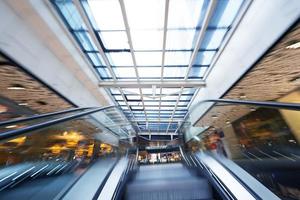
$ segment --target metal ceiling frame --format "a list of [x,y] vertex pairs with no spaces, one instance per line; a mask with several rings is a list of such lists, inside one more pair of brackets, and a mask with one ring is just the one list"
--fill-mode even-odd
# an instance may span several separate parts
[[[199,33],[197,40],[196,45],[192,54],[187,71],[186,72],[184,80],[186,81],[188,78],[189,73],[197,57],[198,51],[199,50],[203,39],[207,28],[209,24],[211,18],[214,12],[214,10],[217,4],[217,1],[215,0],[211,0],[208,7],[206,14],[204,18],[202,28]],[[184,87],[181,87],[181,90],[178,97],[175,107],[171,116],[171,121],[173,120],[174,114],[176,110],[182,94]],[[165,133],[168,134],[169,129],[171,122],[170,122]]]
[[[107,58],[95,34],[95,32],[88,17],[83,9],[83,8],[80,2],[79,1],[81,0],[75,0],[74,3],[75,6],[79,12],[80,16],[82,17],[83,21],[86,25],[89,32],[91,36],[91,38],[98,49],[99,53],[102,57],[108,69],[112,76],[114,81],[117,81],[117,79]],[[118,89],[121,94],[124,101],[129,109],[130,110],[131,110],[126,98],[121,88],[118,88]],[[134,116],[132,112],[131,112],[132,115],[134,119]],[[139,130],[140,133],[140,130],[138,126],[137,126]]]
[[[93,66],[96,68],[103,68],[109,71],[111,77],[104,77],[105,81],[99,82],[99,87],[108,88],[117,88],[115,92],[108,90],[107,91],[113,98],[116,103],[123,101],[122,108],[124,116],[137,128],[136,132],[140,134],[142,126],[137,122],[144,122],[143,129],[146,127],[151,138],[151,132],[148,126],[149,123],[157,123],[159,132],[165,132],[166,135],[177,134],[180,127],[180,122],[186,120],[187,112],[182,116],[178,116],[183,107],[189,108],[200,88],[205,87],[205,81],[204,77],[207,77],[207,70],[203,77],[188,76],[194,67],[199,51],[210,51],[210,49],[200,49],[207,31],[213,28],[208,26],[214,13],[217,4],[217,0],[210,0],[205,12],[203,21],[201,26],[197,26],[196,30],[199,30],[199,34],[193,36],[196,40],[195,47],[191,49],[174,50],[177,51],[192,51],[189,63],[186,67],[185,75],[181,77],[176,76],[172,77],[164,77],[164,68],[169,66],[165,66],[166,52],[167,41],[170,0],[165,0],[164,19],[163,31],[161,66],[154,67],[161,67],[160,76],[148,78],[139,76],[139,70],[137,65],[135,51],[133,45],[129,23],[127,16],[124,0],[118,0],[121,10],[122,17],[129,46],[126,52],[130,52],[133,66],[124,66],[133,68],[135,72],[135,76],[131,77],[116,77],[115,68],[123,66],[115,66],[111,65],[109,59],[106,55],[107,52],[124,52],[124,49],[107,49],[102,45],[102,40],[98,34],[100,30],[94,28],[91,20],[81,1],[82,0],[75,0],[73,2],[87,28],[85,32],[89,33],[91,37],[91,41],[95,44],[98,51],[86,52],[83,50],[85,54],[90,53],[99,53],[103,60],[106,66]],[[163,88],[177,88],[176,94],[163,94]],[[126,92],[124,88],[139,88],[133,93]],[[150,101],[160,102],[151,109],[151,103],[145,104]],[[198,67],[205,67],[210,68],[213,62],[209,65],[205,66],[195,66]],[[152,88],[152,96],[150,90],[144,91],[144,88]],[[165,100],[162,98],[166,96],[173,96]],[[178,125],[174,131],[174,123],[178,123]],[[132,101],[139,102],[137,105],[131,103]],[[165,102],[174,102],[167,106]],[[153,119],[153,112],[158,120]],[[162,107],[172,107],[170,110]],[[165,127],[161,127],[161,121]],[[187,94],[193,98],[186,97]],[[225,28],[230,30],[230,26]],[[159,86],[159,96],[157,89]],[[191,90],[191,88],[196,88],[196,90]],[[215,50],[218,54],[219,49]],[[166,110],[170,111],[167,115]],[[172,132],[169,132],[171,126]],[[188,89],[188,93],[184,92]],[[188,102],[187,104],[180,102]],[[100,78],[103,75],[99,74]],[[168,124],[165,130],[166,123]]]
[[158,81],[143,81],[139,80],[135,81],[120,81],[116,80],[112,81],[104,81],[98,84],[100,86],[98,87],[111,88],[151,88],[154,86],[164,88],[182,88],[180,87],[189,88],[197,88],[204,87],[206,86],[205,81],[201,80],[196,80],[198,81],[192,80],[187,80],[187,78],[184,80],[164,80],[162,79]]
[[[137,81],[139,83],[140,83],[140,79],[138,71],[135,57],[134,50],[132,42],[131,34],[128,21],[125,5],[123,0],[119,0],[120,5],[122,14],[123,20],[125,27],[126,32],[129,46],[130,47],[130,51],[132,58],[133,63],[136,75]],[[144,111],[146,122],[147,123],[148,123],[148,119],[146,111],[145,112],[144,97],[141,88],[142,87],[138,84],[139,91],[142,103],[142,104]],[[150,134],[150,129],[148,129],[148,130]]]

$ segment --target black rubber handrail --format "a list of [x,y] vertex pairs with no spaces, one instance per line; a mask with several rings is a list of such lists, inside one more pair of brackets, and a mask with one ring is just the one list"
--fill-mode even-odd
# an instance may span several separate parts
[[40,119],[57,115],[70,113],[71,112],[79,111],[87,109],[92,109],[92,107],[88,107],[84,108],[74,108],[66,110],[54,112],[42,114],[39,114],[27,117],[16,119],[9,120],[1,122],[0,121],[0,126],[5,126],[13,124],[16,124],[28,121]]
[[118,106],[105,106],[107,107],[95,108],[91,109],[87,111],[83,111],[79,113],[71,115],[70,115],[56,119],[51,120],[44,122],[39,123],[25,127],[18,129],[0,133],[0,140],[3,140],[18,136],[28,132],[33,131],[40,129],[63,122],[71,120],[77,118],[87,115],[97,112],[105,110],[111,108],[115,108]]

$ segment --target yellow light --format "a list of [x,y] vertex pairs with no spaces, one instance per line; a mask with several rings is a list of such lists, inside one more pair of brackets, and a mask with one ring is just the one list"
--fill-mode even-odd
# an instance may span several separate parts
[[88,146],[88,151],[87,156],[90,157],[93,155],[94,148],[94,144],[92,144]]
[[63,135],[58,135],[54,136],[54,138],[64,140],[66,140],[66,146],[69,147],[76,147],[79,141],[83,140],[84,139],[86,138],[78,132],[74,131],[71,131],[69,132],[66,131],[61,134]]
[[56,144],[54,145],[53,146],[49,148],[53,154],[59,154],[63,149],[63,147],[59,146],[61,145]]
[[85,150],[83,147],[79,147],[75,152],[75,155],[78,156],[82,156]]

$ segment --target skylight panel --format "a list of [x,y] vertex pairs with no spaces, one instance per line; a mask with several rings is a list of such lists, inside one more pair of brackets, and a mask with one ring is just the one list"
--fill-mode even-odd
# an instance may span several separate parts
[[109,60],[111,65],[114,66],[133,66],[132,58],[130,53],[128,52],[111,52],[106,54]]
[[147,29],[148,30],[155,30],[162,29],[164,24],[164,19],[165,1],[163,0],[124,0],[126,11],[130,29],[133,30],[143,30]]
[[135,30],[131,31],[132,42],[133,44],[133,49],[136,51],[146,51],[157,50],[162,51],[163,35],[163,31],[159,30]]
[[167,105],[171,105],[175,106],[176,102],[177,101],[172,102],[168,102],[162,101],[161,104],[162,106]]
[[208,68],[206,67],[192,67],[190,72],[189,74],[189,78],[195,77],[198,78],[203,78]]
[[55,5],[59,8],[61,13],[64,17],[65,19],[68,23],[72,30],[79,30],[86,29],[86,27],[80,15],[72,1],[54,1]]
[[226,27],[230,26],[233,22],[238,13],[239,10],[244,1],[245,0],[221,0],[223,1],[218,1],[214,14],[210,22],[210,26],[219,27]]
[[167,35],[166,49],[169,50],[192,50],[193,46],[194,37],[195,33],[195,30],[191,29],[187,30],[168,30]]
[[85,51],[95,51],[97,48],[94,43],[93,43],[91,38],[88,32],[84,31],[79,31],[81,32],[74,32],[75,35],[79,41],[82,47]]
[[121,9],[118,0],[88,0],[88,3],[90,7],[90,9],[98,26],[101,31],[106,30],[125,30]]
[[183,78],[185,75],[187,68],[188,67],[165,67],[164,70],[164,77],[170,77],[179,78]]
[[161,65],[162,61],[162,52],[135,52],[135,56],[136,60],[138,66],[154,66]]
[[220,46],[224,38],[224,37],[228,30],[226,29],[217,29],[215,30],[207,30],[205,34],[205,36],[202,42],[201,47],[203,49],[218,49]]
[[159,106],[159,101],[156,101],[152,102],[144,102],[144,105],[147,106]]
[[132,67],[117,67],[113,68],[113,70],[117,78],[136,78],[136,74],[134,68]]
[[106,67],[102,67],[100,68],[96,68],[96,69],[99,73],[101,78],[112,78],[110,75],[110,74],[107,68]]
[[198,52],[196,59],[194,64],[197,65],[210,65],[214,55],[215,55],[215,51],[200,51],[202,52]]
[[188,65],[190,61],[191,53],[192,52],[187,52],[184,51],[180,52],[165,52],[165,65]]
[[[160,78],[161,76],[161,68],[153,67],[138,67],[138,72],[141,79],[144,78]],[[151,90],[152,92],[152,89]]]
[[123,88],[124,95],[125,94],[135,94],[135,95],[139,94],[139,88]]
[[102,58],[99,53],[88,53],[88,56],[91,60],[94,66],[103,66],[104,62],[102,59]]
[[129,49],[129,46],[127,36],[125,31],[102,31],[104,32],[100,32],[99,34],[106,49]]
[[180,88],[162,88],[162,94],[168,95],[173,94],[179,94],[181,90]]
[[171,0],[170,2],[169,9],[169,13],[168,28],[196,28],[198,24],[201,24],[201,21],[199,21],[201,14],[206,11],[201,9],[202,8],[204,4],[204,0]]

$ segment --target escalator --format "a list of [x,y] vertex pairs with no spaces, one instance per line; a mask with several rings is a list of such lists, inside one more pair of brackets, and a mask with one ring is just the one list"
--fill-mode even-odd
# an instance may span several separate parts
[[148,165],[140,166],[139,170],[133,180],[126,185],[126,190],[125,199],[130,200],[149,200],[176,199],[200,199],[198,200],[207,199],[213,199],[211,186],[206,178],[202,176],[197,175],[196,172],[189,170],[181,163],[172,163],[168,164]]
[[[181,161],[166,163],[146,164],[140,161],[138,144],[128,132],[129,123],[117,107],[112,106],[101,108],[78,108],[65,111],[34,116],[0,123],[0,199],[29,199],[33,200],[46,199],[62,199],[66,200],[87,199],[97,200],[120,199],[132,200],[137,199],[269,199],[298,199],[296,191],[289,191],[289,196],[294,198],[285,198],[276,187],[276,179],[281,186],[297,187],[298,181],[289,182],[291,173],[298,171],[299,159],[299,153],[295,138],[288,132],[286,126],[279,118],[279,112],[272,112],[268,116],[264,108],[264,118],[258,123],[258,112],[260,108],[253,109],[253,104],[263,106],[258,103],[242,101],[241,104],[250,104],[251,110],[246,107],[247,111],[245,119],[249,121],[253,115],[255,119],[250,125],[261,127],[255,132],[269,130],[280,130],[279,134],[271,139],[259,138],[255,135],[255,144],[250,144],[249,140],[234,140],[230,138],[231,146],[226,146],[226,138],[222,140],[224,146],[213,132],[213,138],[208,134],[194,136],[184,144],[163,150],[162,148],[147,148],[150,153],[173,151],[180,152]],[[300,110],[300,106],[292,104],[281,104],[281,109]],[[265,107],[275,108],[277,104],[268,102]],[[244,146],[233,145],[233,142],[243,142]],[[272,121],[269,116],[275,118],[276,125],[271,126]],[[238,125],[235,131],[245,130],[244,124],[242,130]],[[227,110],[235,102],[229,101],[230,105],[226,105]],[[223,103],[217,107],[224,106],[224,100],[218,100]],[[231,124],[242,124],[239,120]],[[233,150],[238,153],[233,155]],[[216,142],[213,146],[210,142]],[[297,177],[297,172],[293,175]],[[225,137],[227,133],[225,128]]]
[[[111,120],[112,116],[117,120],[123,119],[118,108],[113,106],[102,108],[77,108],[58,112],[39,115],[2,122],[0,124],[0,151],[1,155],[0,160],[0,199],[60,199],[67,194],[70,189],[76,186],[79,179],[83,179],[93,174],[98,174],[98,179],[103,182],[109,172],[117,162],[119,158],[123,156],[128,145],[126,139],[119,142],[118,138],[126,138],[126,133]],[[99,189],[99,185],[95,185],[95,191]],[[96,118],[101,119],[102,123],[95,119]]]

